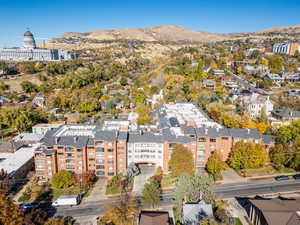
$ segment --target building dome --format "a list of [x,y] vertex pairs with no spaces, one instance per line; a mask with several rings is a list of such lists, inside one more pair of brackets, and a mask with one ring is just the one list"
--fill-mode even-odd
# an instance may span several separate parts
[[26,31],[24,34],[24,36],[32,36],[33,38],[33,34],[29,31]]
[[35,49],[36,47],[36,45],[35,40],[33,35],[30,31],[26,31],[24,34],[23,44],[23,48],[26,49]]

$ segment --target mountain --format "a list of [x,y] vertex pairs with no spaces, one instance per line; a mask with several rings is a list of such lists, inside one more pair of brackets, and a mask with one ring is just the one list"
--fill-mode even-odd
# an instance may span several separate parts
[[285,34],[300,34],[300,25],[295,25],[297,26],[291,26],[277,27],[265,30],[258,32],[255,33],[268,33]]
[[125,28],[109,30],[97,30],[85,33],[69,32],[58,38],[56,40],[68,38],[80,38],[100,40],[116,40],[125,39],[129,40],[152,41],[160,41],[167,42],[165,41],[178,42],[182,41],[193,42],[211,42],[223,40],[225,39],[223,35],[219,34],[216,34],[200,31],[189,30],[179,26],[154,26],[156,27],[144,28]]

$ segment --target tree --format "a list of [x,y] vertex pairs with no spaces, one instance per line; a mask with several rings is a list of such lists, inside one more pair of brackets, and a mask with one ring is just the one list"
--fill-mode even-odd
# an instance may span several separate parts
[[123,86],[125,86],[129,83],[127,83],[127,78],[123,76],[122,76],[120,80],[120,84]]
[[283,144],[287,144],[291,142],[298,141],[300,141],[300,120],[295,120],[290,124],[286,126],[281,126],[278,131],[276,137],[277,135],[277,141]]
[[289,165],[289,164],[293,157],[293,153],[291,152],[289,147],[286,145],[280,144],[276,144],[275,146],[270,149],[270,153],[269,153],[271,161],[272,162],[277,166],[279,167],[283,167]]
[[219,152],[215,151],[209,158],[206,165],[206,168],[209,173],[213,175],[219,174],[222,170],[226,168],[226,165],[224,161],[223,163],[222,156]]
[[101,225],[132,225],[135,220],[135,215],[137,212],[137,205],[136,203],[131,197],[128,193],[123,193],[121,196],[120,200],[119,200],[115,203],[108,205],[106,211],[105,211],[103,216],[99,222],[98,224]]
[[284,61],[281,55],[277,54],[275,54],[270,58],[270,62],[269,64],[271,68],[271,73],[278,73],[282,72],[284,63]]
[[175,198],[176,209],[177,213],[176,213],[179,218],[181,218],[181,210],[183,201],[188,202],[197,202],[201,200],[203,200],[207,203],[214,203],[215,196],[213,191],[212,190],[211,186],[213,182],[213,180],[209,177],[205,175],[199,175],[191,176],[187,174],[182,174],[178,179],[174,192]]
[[71,217],[64,217],[66,218],[61,217],[57,217],[55,218],[50,218],[46,221],[44,225],[71,225],[75,224],[75,220]]
[[19,207],[6,198],[6,196],[2,194],[0,196],[0,224],[3,225],[25,225],[24,216],[23,212],[21,211]]
[[231,167],[235,169],[256,168],[257,168],[264,165],[268,162],[268,155],[263,145],[261,144],[256,144],[252,142],[253,141],[244,143],[243,141],[239,141],[234,145],[233,150],[232,150],[228,161],[230,166]]
[[26,93],[38,92],[39,91],[39,87],[37,85],[32,83],[33,82],[27,81],[22,81],[20,85],[21,85],[23,91]]
[[136,107],[136,112],[138,113],[138,117],[137,121],[139,125],[143,125],[148,124],[151,122],[150,111],[150,107],[149,107],[145,105],[141,104]]
[[51,182],[52,186],[57,189],[62,189],[67,188],[75,184],[75,177],[73,173],[70,171],[62,170],[57,173],[53,175]]
[[0,75],[1,73],[6,74],[9,70],[8,64],[2,61],[0,61]]
[[159,201],[160,203],[160,199],[161,189],[159,183],[154,179],[149,179],[149,180],[144,186],[144,188],[142,194],[142,202],[146,205],[150,206],[153,208],[158,205]]
[[290,161],[289,165],[290,167],[295,169],[298,170],[300,169],[300,142],[298,141],[296,141],[291,147],[291,151],[293,152],[293,156],[291,160]]
[[179,177],[181,174],[186,173],[190,175],[193,175],[194,173],[194,161],[192,152],[187,148],[182,145],[176,145],[171,155],[171,158],[169,162],[169,166],[171,170],[172,175],[176,177]]
[[0,92],[4,91],[9,90],[10,86],[4,83],[5,82],[0,82]]
[[31,62],[21,62],[23,63],[19,63],[16,65],[16,69],[21,73],[30,74],[35,73],[35,71],[34,64]]

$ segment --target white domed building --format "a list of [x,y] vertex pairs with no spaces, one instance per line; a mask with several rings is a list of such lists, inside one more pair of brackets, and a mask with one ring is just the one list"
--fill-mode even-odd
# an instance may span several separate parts
[[22,46],[21,48],[4,48],[0,49],[0,60],[9,61],[62,61],[74,59],[77,58],[75,54],[68,51],[63,50],[59,49],[54,49],[38,48],[36,47],[36,43],[33,34],[29,31],[25,31]]

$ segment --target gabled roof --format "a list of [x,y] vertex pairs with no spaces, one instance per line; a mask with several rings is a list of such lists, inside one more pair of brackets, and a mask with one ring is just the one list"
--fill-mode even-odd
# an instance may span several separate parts
[[294,111],[288,108],[283,108],[285,109],[281,109],[272,111],[273,114],[279,116],[283,118],[300,118],[300,111]]
[[270,225],[293,225],[300,224],[299,215],[295,215],[300,209],[300,200],[283,200],[278,198],[274,198],[269,200],[257,199],[250,200],[251,204],[253,205],[260,210],[267,223]]

